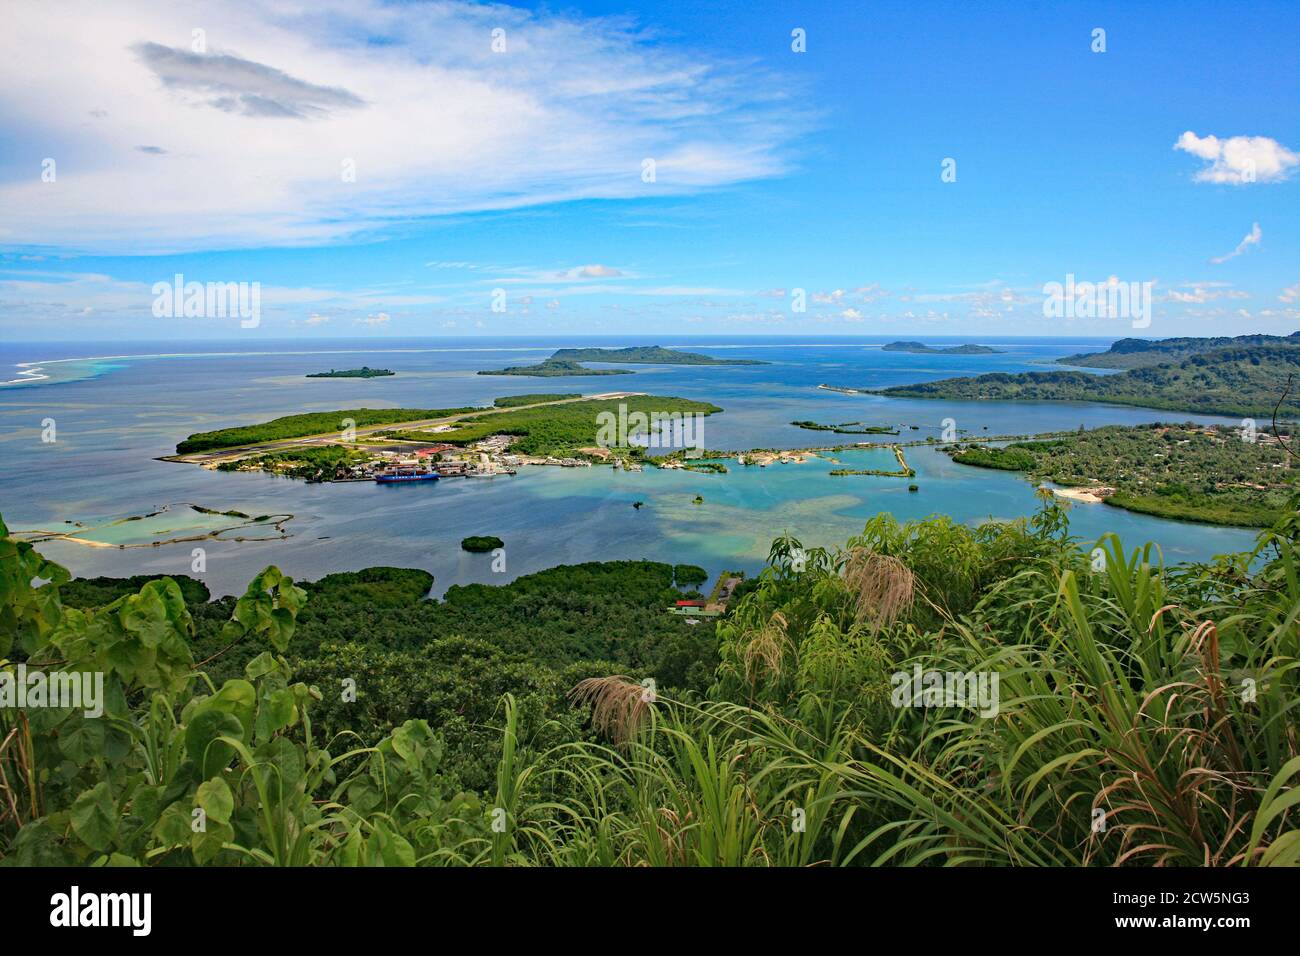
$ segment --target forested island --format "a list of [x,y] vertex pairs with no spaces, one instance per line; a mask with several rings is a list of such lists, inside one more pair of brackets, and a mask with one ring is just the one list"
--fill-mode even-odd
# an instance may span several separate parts
[[1269,527],[1281,517],[1298,486],[1289,451],[1275,436],[1266,432],[1243,436],[1241,429],[1185,423],[1102,427],[1048,440],[1014,442],[1004,447],[955,444],[947,450],[957,463],[1025,473],[1036,480],[1045,480],[1086,492],[1109,505],[1159,517],[1247,527]]
[[1180,362],[1194,355],[1228,347],[1267,346],[1271,345],[1292,346],[1300,345],[1300,331],[1287,336],[1254,334],[1231,337],[1177,337],[1153,340],[1149,339],[1126,338],[1116,341],[1104,352],[1076,354],[1056,359],[1059,364],[1074,366],[1121,369],[1145,368],[1156,365]]
[[469,536],[461,540],[461,546],[463,550],[474,553],[483,553],[504,547],[504,542],[501,538],[494,536]]
[[465,406],[456,408],[434,409],[373,409],[363,408],[307,413],[285,416],[254,425],[238,426],[192,434],[176,445],[176,454],[182,455],[271,441],[277,441],[336,432],[344,428],[343,421],[350,421],[357,427],[440,418],[484,410],[476,406]]
[[1049,401],[1081,401],[1100,402],[1197,413],[1268,418],[1284,397],[1278,412],[1286,416],[1300,415],[1300,389],[1293,388],[1287,395],[1288,381],[1300,371],[1300,340],[1285,339],[1277,343],[1223,346],[1205,350],[1180,361],[1135,368],[1109,375],[1072,371],[1033,372],[1016,374],[996,373],[879,389],[862,390],[890,396],[956,400]]
[[527,366],[512,366],[496,370],[480,370],[475,374],[482,375],[552,377],[627,375],[634,374],[630,369],[594,369],[588,368],[575,361],[548,359],[540,363]]
[[364,366],[360,369],[340,370],[331,369],[327,372],[309,373],[304,377],[313,378],[367,378],[393,376],[396,372],[386,369],[373,369]]
[[965,344],[948,347],[934,347],[918,341],[897,341],[882,346],[882,351],[892,351],[925,354],[945,354],[962,355],[985,354],[1001,354],[1001,350],[977,344]]
[[837,424],[823,424],[808,420],[791,421],[791,425],[807,430],[824,431],[840,434],[875,434],[898,435],[899,431],[886,426],[867,425],[862,422],[852,422]]
[[717,359],[710,356],[655,346],[641,346],[622,348],[567,348],[557,350],[551,357],[531,366],[513,366],[498,370],[484,370],[477,373],[481,375],[520,375],[542,377],[581,376],[620,374],[632,374],[631,370],[616,369],[594,370],[580,364],[584,362],[596,362],[610,364],[651,364],[741,366],[769,364],[758,360],[738,359]]
[[[712,621],[678,613],[698,570],[639,560],[557,567],[499,586],[463,585],[432,601],[428,572],[381,567],[299,583],[268,566],[241,596],[211,600],[200,581],[165,577],[79,581],[0,525],[0,658],[38,670],[104,673],[108,720],[69,707],[31,715],[0,705],[0,747],[0,855],[8,866],[356,866],[360,865],[807,866],[1265,866],[1297,863],[1295,702],[1300,694],[1297,557],[1300,499],[1293,498],[1253,552],[1168,570],[1150,547],[1132,552],[1112,534],[1086,543],[1070,536],[1068,514],[1050,494],[1032,518],[968,526],[941,516],[902,524],[882,513],[838,549],[807,548],[788,534],[773,541],[766,568]],[[969,675],[963,694],[932,694],[930,674]],[[815,798],[793,835],[790,808]]]
[[[721,408],[710,403],[672,397],[632,395],[613,399],[592,399],[471,416],[459,419],[450,430],[434,432],[404,429],[381,433],[383,437],[421,442],[435,442],[464,447],[494,435],[507,435],[514,439],[510,446],[513,453],[535,456],[554,456],[573,455],[582,449],[601,445],[602,416],[616,420],[620,417],[628,425],[626,434],[614,438],[648,437],[653,433],[649,424],[654,416],[665,419],[675,416],[700,414],[706,416],[722,412]],[[638,423],[637,416],[645,418],[645,428]],[[630,447],[617,442],[615,447]]]
[[[614,397],[584,399],[579,395],[560,393],[502,397],[490,408],[343,410],[285,417],[270,422],[193,435],[178,445],[179,460],[230,472],[261,471],[314,482],[378,479],[395,469],[441,477],[487,476],[514,473],[517,465],[558,464],[573,467],[594,463],[639,465],[647,450],[676,439],[672,430],[690,425],[693,434],[699,426],[693,417],[721,413],[720,406],[687,399],[630,393],[606,393]],[[697,463],[691,470],[706,470],[726,467]]]
[[[479,406],[462,406],[440,409],[415,409],[411,408],[381,409],[360,408],[298,414],[278,418],[259,424],[232,427],[192,434],[176,445],[176,455],[183,455],[298,438],[336,434],[346,427],[343,422],[350,422],[353,428],[365,428],[384,425],[446,419],[476,413],[490,412],[491,408]],[[534,393],[493,399],[493,409],[509,409],[527,405],[561,402],[582,397],[580,393]]]

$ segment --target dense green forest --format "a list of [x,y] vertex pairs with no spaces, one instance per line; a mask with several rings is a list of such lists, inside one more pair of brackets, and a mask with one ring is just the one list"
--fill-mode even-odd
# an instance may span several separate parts
[[[1103,402],[1199,413],[1268,418],[1286,392],[1289,379],[1300,372],[1300,342],[1293,344],[1230,346],[1195,354],[1177,363],[1142,367],[1108,375],[1072,371],[997,373],[872,390],[890,396],[965,400],[1078,401]],[[1291,391],[1278,412],[1287,416],[1300,415],[1300,387]]]
[[1300,331],[1289,336],[1257,334],[1228,337],[1178,337],[1155,340],[1131,338],[1119,339],[1103,352],[1079,353],[1055,360],[1062,365],[1123,369],[1131,369],[1182,361],[1193,355],[1229,346],[1280,345],[1300,345]]
[[637,395],[614,399],[587,400],[472,417],[456,422],[454,430],[438,433],[403,430],[386,433],[389,437],[409,440],[447,443],[463,447],[495,434],[519,436],[511,451],[529,455],[571,455],[580,448],[596,446],[601,427],[600,418],[603,412],[617,417],[623,408],[630,417],[633,413],[669,415],[674,413],[711,415],[723,411],[719,406],[681,398]]
[[201,602],[202,591],[171,579],[78,582],[0,527],[0,656],[34,669],[104,673],[108,686],[103,717],[57,708],[0,707],[0,865],[1029,865],[1292,865],[1300,861],[1299,795],[1299,498],[1249,553],[1165,569],[1149,547],[1128,551],[1112,535],[1082,551],[1050,494],[1034,519],[969,527],[941,517],[903,524],[880,514],[840,550],[807,549],[789,536],[774,541],[766,570],[742,588],[725,618],[692,626],[663,610],[676,572],[671,566],[635,561],[557,568],[498,587],[451,588],[442,602],[425,599],[432,581],[425,572],[378,568],[300,586],[268,567],[240,598]]
[[1267,433],[1255,436],[1255,441],[1243,441],[1241,429],[1157,423],[1137,426],[1108,426],[1050,440],[1015,442],[1002,448],[960,444],[949,449],[954,461],[969,465],[1024,472],[1039,480],[1049,480],[1065,486],[1107,486],[1117,490],[1105,499],[1107,504],[1162,517],[1250,527],[1268,527],[1277,520],[1297,486],[1287,453]]

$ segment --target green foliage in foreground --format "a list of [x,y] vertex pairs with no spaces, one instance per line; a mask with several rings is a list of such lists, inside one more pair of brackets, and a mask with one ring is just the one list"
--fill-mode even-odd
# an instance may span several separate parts
[[482,410],[471,406],[442,409],[372,409],[364,408],[289,415],[258,424],[234,427],[193,434],[177,445],[176,454],[186,454],[245,445],[342,431],[345,419],[349,419],[358,427],[433,419]]
[[486,552],[503,547],[504,543],[501,538],[494,536],[470,536],[461,540],[461,549],[472,552]]
[[[0,710],[0,852],[3,864],[242,865],[1282,865],[1300,863],[1300,749],[1295,718],[1300,701],[1299,499],[1252,553],[1166,570],[1149,547],[1128,552],[1110,535],[1089,558],[1067,536],[1066,514],[1049,500],[1034,520],[967,527],[941,517],[902,525],[881,514],[841,550],[806,549],[788,535],[774,543],[768,567],[716,628],[720,659],[705,697],[608,674],[590,680],[596,660],[544,675],[505,655],[507,642],[543,647],[536,633],[513,636],[510,629],[585,598],[594,626],[579,641],[605,640],[599,602],[649,606],[673,568],[637,562],[558,569],[507,587],[464,589],[473,618],[491,620],[503,643],[431,632],[425,603],[405,604],[423,581],[392,568],[300,588],[271,568],[260,574],[211,638],[168,578],[91,611],[62,605],[68,574],[24,544],[0,538],[0,624],[38,665],[105,672],[110,689],[104,718],[48,709]],[[996,714],[944,702],[896,707],[894,674],[916,670],[999,675]],[[488,720],[460,720],[450,709],[463,677],[501,697]],[[456,742],[475,733],[495,739],[491,772],[469,781]],[[393,600],[369,628],[358,628],[355,587]],[[360,733],[329,733],[327,715],[365,702]],[[560,683],[576,683],[572,709],[530,714]],[[343,645],[323,640],[300,659],[305,630],[338,627]],[[404,615],[421,617],[405,642],[387,639]],[[340,702],[339,675],[356,680],[358,703]],[[239,670],[217,681],[208,673],[239,654]],[[410,663],[426,653],[433,663],[413,674]]]

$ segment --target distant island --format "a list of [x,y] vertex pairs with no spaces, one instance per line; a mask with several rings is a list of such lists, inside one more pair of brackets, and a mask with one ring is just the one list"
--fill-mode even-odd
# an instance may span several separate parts
[[852,422],[837,424],[823,424],[807,420],[791,421],[791,425],[808,430],[827,431],[842,434],[877,434],[898,435],[900,431],[884,426],[871,426],[861,422]]
[[762,365],[770,363],[757,360],[743,359],[719,359],[706,355],[664,348],[659,346],[646,346],[615,349],[597,348],[559,349],[552,355],[551,360],[588,361],[617,364],[662,364],[695,365]]
[[469,536],[461,540],[461,546],[463,550],[476,553],[483,553],[504,547],[504,543],[501,538],[494,536]]
[[392,376],[396,373],[387,369],[374,369],[364,366],[360,369],[338,370],[331,369],[327,372],[309,373],[305,377],[312,378],[367,378]]
[[512,366],[497,370],[479,370],[477,375],[501,375],[543,377],[593,376],[634,374],[631,370],[621,369],[590,369],[574,361],[558,361],[551,358],[540,363],[528,366]]
[[1237,344],[1239,340],[1229,339],[1230,344],[1194,352],[1184,359],[1131,368],[1107,375],[1077,371],[1032,372],[1016,374],[998,373],[862,391],[894,397],[929,398],[964,401],[987,400],[1014,401],[1075,401],[1108,403],[1195,413],[1250,417],[1268,421],[1276,407],[1280,416],[1300,416],[1300,388],[1287,389],[1292,375],[1300,379],[1300,338],[1247,336],[1245,340],[1270,339],[1262,344]]
[[913,341],[897,341],[882,346],[882,351],[892,351],[925,354],[949,354],[960,355],[983,354],[1001,354],[1001,350],[981,345],[969,344],[947,347],[934,347],[921,342]]
[[1126,338],[1116,341],[1104,352],[1076,354],[1056,359],[1056,363],[1068,366],[1125,369],[1144,368],[1162,364],[1177,363],[1193,356],[1229,346],[1243,347],[1265,345],[1300,345],[1300,331],[1287,336],[1257,334],[1228,337],[1176,337],[1156,340],[1148,339]]
[[559,349],[550,357],[532,366],[514,366],[498,370],[484,370],[476,373],[482,375],[517,375],[541,377],[582,376],[621,374],[632,374],[631,370],[615,369],[590,369],[580,363],[597,362],[609,364],[655,364],[729,366],[770,364],[759,360],[739,359],[718,359],[706,355],[669,349],[658,346],[642,346],[613,349],[599,348]]

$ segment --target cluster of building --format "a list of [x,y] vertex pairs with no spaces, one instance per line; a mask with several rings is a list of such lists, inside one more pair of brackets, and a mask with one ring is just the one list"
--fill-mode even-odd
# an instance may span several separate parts
[[408,449],[395,449],[390,446],[372,450],[374,457],[349,469],[348,479],[382,481],[400,479],[406,480],[460,477],[485,477],[502,474],[515,474],[514,464],[520,463],[517,456],[503,455],[511,440],[509,436],[493,436],[466,448],[443,443]]
[[700,618],[716,618],[725,613],[734,591],[743,578],[733,575],[728,575],[724,572],[716,586],[711,600],[693,599],[684,599],[676,601],[674,606],[667,608],[668,612],[686,618],[688,624],[698,624]]

